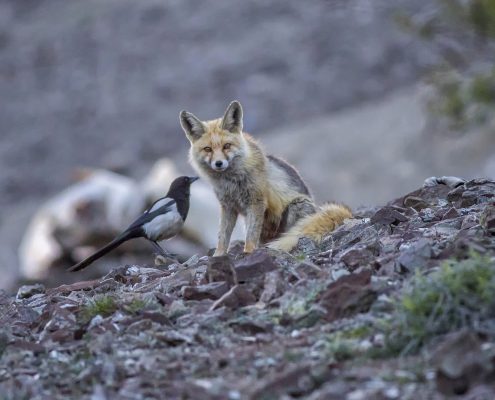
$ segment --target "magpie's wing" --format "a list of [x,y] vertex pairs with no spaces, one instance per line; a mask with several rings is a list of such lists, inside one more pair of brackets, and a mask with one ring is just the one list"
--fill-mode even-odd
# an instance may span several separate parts
[[152,205],[144,212],[147,213],[154,211],[158,208],[169,204],[171,202],[175,202],[175,200],[169,197],[162,197],[153,202]]
[[130,225],[126,230],[129,231],[140,228],[145,224],[151,221],[159,215],[163,215],[173,210],[176,206],[176,201],[170,198],[164,197],[154,202],[148,210],[147,210]]

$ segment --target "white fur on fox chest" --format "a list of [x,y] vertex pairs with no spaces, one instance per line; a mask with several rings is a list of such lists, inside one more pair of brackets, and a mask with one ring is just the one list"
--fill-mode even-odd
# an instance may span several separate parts
[[222,178],[212,181],[214,191],[220,203],[228,208],[232,208],[242,215],[245,215],[250,205],[258,201],[264,201],[263,193],[260,189],[261,185],[249,176],[243,176],[240,174],[237,175],[229,179]]
[[290,185],[290,179],[285,171],[270,161],[268,161],[266,171],[249,174],[244,172],[230,170],[216,176],[211,180],[216,195],[221,204],[228,208],[232,208],[242,215],[245,215],[249,206],[255,202],[259,201],[263,201],[268,208],[277,215],[281,215],[286,206],[295,198],[302,196]]
[[[174,203],[166,214],[158,215],[151,221],[143,225],[143,228],[148,238],[154,241],[159,241],[171,238],[179,233],[182,228],[184,222],[177,210],[177,206]],[[153,211],[161,206],[157,203],[150,211]]]

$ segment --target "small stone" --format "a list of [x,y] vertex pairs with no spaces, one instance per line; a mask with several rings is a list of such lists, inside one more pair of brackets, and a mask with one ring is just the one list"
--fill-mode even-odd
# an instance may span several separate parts
[[200,259],[198,255],[193,255],[193,256],[188,259],[188,260],[183,263],[183,265],[187,267],[191,267],[198,264],[199,260]]
[[325,319],[326,315],[326,310],[321,306],[317,304],[313,304],[307,312],[300,316],[296,318],[292,321],[295,327],[304,328],[309,328],[315,325],[319,320]]
[[452,188],[455,188],[460,186],[464,184],[466,181],[465,179],[453,176],[443,176],[441,177],[432,177],[425,179],[424,183],[423,184],[424,187],[431,187],[442,184]]
[[211,306],[210,310],[214,310],[223,307],[234,309],[256,303],[256,299],[253,294],[243,287],[239,285],[234,286],[226,293]]
[[470,215],[466,215],[463,220],[461,226],[461,230],[467,230],[478,225],[479,225],[478,217],[477,216],[473,214],[468,214]]
[[244,241],[238,240],[236,240],[231,243],[228,250],[228,255],[232,256],[230,257],[236,258],[242,255],[244,250]]
[[18,290],[16,297],[16,299],[25,299],[31,297],[36,294],[40,294],[45,293],[46,289],[44,285],[40,284],[36,284],[32,285],[27,285],[21,286]]
[[155,256],[154,261],[154,265],[156,266],[167,267],[175,263],[177,263],[177,260],[176,260],[159,254]]
[[422,210],[419,215],[422,221],[425,222],[429,222],[434,221],[439,219],[435,214],[435,212],[430,208],[426,208]]
[[294,267],[295,274],[301,279],[316,279],[321,277],[322,275],[322,269],[316,265],[312,263],[308,262],[301,262]]
[[307,237],[301,237],[298,241],[297,245],[297,249],[298,251],[307,255],[315,255],[317,254],[319,250],[317,245],[315,241],[312,240]]
[[227,282],[231,286],[237,284],[237,280],[236,271],[232,259],[229,255],[225,255],[221,256],[215,257],[210,257],[207,268],[207,274],[209,282],[223,281]]
[[255,277],[262,275],[266,273],[277,269],[277,266],[274,261],[272,256],[271,256],[264,250],[259,249],[240,260],[235,263],[235,273],[237,278],[237,282],[244,282]]
[[425,202],[422,198],[414,196],[408,196],[404,199],[403,203],[405,207],[410,207],[416,210],[417,211],[419,211],[429,206],[427,202]]
[[393,386],[384,390],[383,395],[384,393],[385,398],[390,399],[398,399],[400,396],[400,392],[398,388],[399,387]]
[[375,213],[371,218],[370,222],[373,224],[392,225],[396,225],[402,222],[406,222],[408,219],[407,217],[392,207],[388,206],[382,208]]
[[170,305],[168,311],[167,317],[171,319],[173,319],[183,315],[188,312],[188,308],[185,306],[183,301],[181,300],[174,300]]
[[355,270],[359,267],[368,265],[374,261],[375,257],[372,252],[365,248],[355,247],[347,251],[341,256],[341,260],[348,268],[351,272]]
[[223,281],[218,281],[216,282],[212,282],[204,285],[192,286],[182,286],[181,291],[182,297],[186,300],[195,300],[212,299],[214,300],[219,298],[223,295],[229,290],[229,286],[227,282]]
[[479,222],[481,226],[486,233],[490,235],[495,235],[495,206],[493,205],[487,205],[483,210],[480,215]]
[[406,271],[412,271],[418,268],[424,268],[428,261],[432,255],[432,248],[430,242],[426,239],[422,238],[412,243],[407,243],[406,245],[402,245],[400,249],[401,252],[397,260],[401,267],[405,268]]
[[265,333],[270,331],[274,328],[271,324],[267,324],[261,321],[251,320],[253,319],[247,318],[242,317],[238,319],[233,321],[229,325],[233,327],[236,332],[241,332],[245,334],[254,335],[261,333]]
[[438,390],[442,393],[448,395],[458,395],[467,393],[470,388],[476,384],[485,380],[488,382],[492,381],[493,367],[490,359],[494,356],[482,350],[481,342],[477,334],[468,330],[464,330],[450,334],[446,337],[443,343],[438,346],[431,359],[432,365],[436,367],[436,381]]
[[346,275],[350,275],[350,273],[347,269],[341,268],[337,269],[332,269],[331,274],[332,279],[335,281]]
[[260,296],[260,302],[267,304],[273,299],[281,295],[283,291],[285,283],[279,271],[273,271],[266,274],[264,278],[264,286]]
[[362,389],[358,389],[351,392],[347,395],[346,400],[364,400],[368,398],[368,394],[363,390]]
[[459,217],[460,215],[456,208],[452,207],[444,214],[443,213],[442,219],[451,219]]

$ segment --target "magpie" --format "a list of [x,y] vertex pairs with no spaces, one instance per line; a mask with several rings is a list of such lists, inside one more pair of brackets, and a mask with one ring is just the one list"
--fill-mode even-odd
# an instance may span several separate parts
[[157,200],[124,231],[109,243],[90,256],[68,269],[68,271],[77,271],[82,270],[101,257],[128,240],[136,238],[144,238],[150,241],[159,252],[161,254],[166,257],[170,256],[162,248],[157,242],[163,240],[172,238],[179,233],[186,219],[189,209],[190,189],[190,185],[198,179],[198,177],[192,177],[182,176],[175,179],[172,183],[166,196]]

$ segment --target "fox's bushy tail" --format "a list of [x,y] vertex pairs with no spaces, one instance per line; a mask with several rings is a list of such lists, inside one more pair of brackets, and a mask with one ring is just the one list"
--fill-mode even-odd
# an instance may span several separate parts
[[301,237],[307,237],[318,242],[327,234],[343,223],[344,220],[352,217],[352,213],[349,207],[341,204],[333,203],[328,203],[320,207],[321,208],[315,213],[307,216],[298,221],[297,223],[279,238],[268,244],[268,247],[278,250],[289,251],[295,247]]

